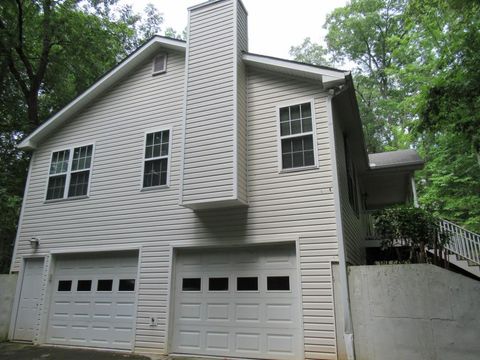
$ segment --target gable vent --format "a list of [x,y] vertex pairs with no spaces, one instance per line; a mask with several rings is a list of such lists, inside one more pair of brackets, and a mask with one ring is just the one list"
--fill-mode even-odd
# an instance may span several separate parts
[[158,74],[166,72],[167,58],[167,54],[160,54],[156,56],[155,57],[153,61],[153,75]]

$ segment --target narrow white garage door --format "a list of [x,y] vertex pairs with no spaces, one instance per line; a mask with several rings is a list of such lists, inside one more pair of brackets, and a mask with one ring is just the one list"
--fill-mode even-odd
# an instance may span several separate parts
[[135,300],[136,296],[138,260],[137,254],[125,253],[109,254],[83,254],[58,257],[55,262],[55,271],[53,281],[47,335],[47,343],[54,344],[118,349],[132,349],[135,324]]
[[23,274],[23,278],[15,324],[14,336],[13,337],[15,340],[32,341],[34,337],[37,323],[39,319],[38,315],[40,299],[44,261],[43,257],[36,259],[26,259]]
[[184,251],[178,253],[176,260],[174,319],[173,353],[273,359],[302,359],[302,336],[298,287],[298,278],[294,246],[277,245],[268,247],[232,248],[224,250]]

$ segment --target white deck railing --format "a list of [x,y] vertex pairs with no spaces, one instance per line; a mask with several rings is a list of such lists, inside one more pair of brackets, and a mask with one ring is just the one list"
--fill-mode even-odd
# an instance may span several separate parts
[[457,225],[446,220],[440,220],[440,228],[450,234],[450,238],[445,248],[454,254],[464,259],[472,262],[480,266],[480,235],[467,230]]

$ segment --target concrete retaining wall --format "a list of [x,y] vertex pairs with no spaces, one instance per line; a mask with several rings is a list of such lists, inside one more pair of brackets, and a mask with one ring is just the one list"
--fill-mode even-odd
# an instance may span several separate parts
[[14,297],[16,288],[17,280],[17,274],[8,275],[0,274],[0,342],[7,340]]
[[[421,264],[415,265],[357,266],[349,267],[349,286],[354,332],[356,360],[458,360],[479,359],[480,349],[480,282],[432,265]],[[339,360],[343,357],[342,330],[342,321],[337,321],[337,338],[339,350]],[[341,306],[337,301],[336,310],[336,318],[342,317]],[[340,292],[338,276],[335,280],[336,293]]]

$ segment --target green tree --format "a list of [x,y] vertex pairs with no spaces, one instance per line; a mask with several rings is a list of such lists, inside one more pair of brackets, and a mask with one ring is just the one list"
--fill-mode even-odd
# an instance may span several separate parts
[[330,66],[331,62],[328,60],[327,53],[327,49],[322,46],[321,44],[313,43],[309,37],[304,39],[302,44],[298,46],[291,46],[289,53],[296,61],[307,63],[315,65],[326,66]]

